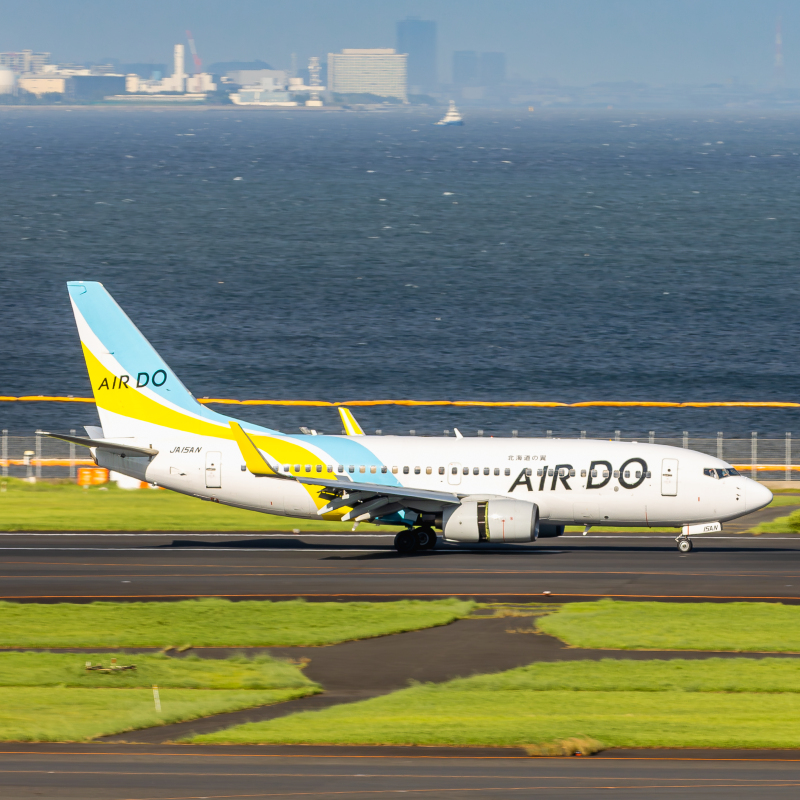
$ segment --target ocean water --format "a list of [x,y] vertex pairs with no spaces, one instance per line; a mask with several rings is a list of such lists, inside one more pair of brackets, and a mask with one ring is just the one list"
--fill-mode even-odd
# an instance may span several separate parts
[[[101,280],[196,396],[340,400],[386,398],[516,400],[796,401],[800,396],[798,285],[800,194],[800,115],[775,113],[469,112],[464,128],[431,127],[438,114],[422,110],[368,113],[7,107],[0,109],[0,280],[3,337],[0,394],[91,394],[64,285],[68,279]],[[437,432],[457,426],[465,432],[544,434],[674,433],[777,436],[800,429],[799,411],[750,409],[464,409],[376,407],[356,411],[365,430]],[[91,405],[0,403],[0,426],[13,430],[66,429],[97,422]],[[289,432],[304,424],[331,433],[341,429],[334,409],[250,407],[239,416]]]

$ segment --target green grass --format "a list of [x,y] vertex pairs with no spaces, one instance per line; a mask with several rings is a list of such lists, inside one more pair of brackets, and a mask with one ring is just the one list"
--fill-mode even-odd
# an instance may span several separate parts
[[[207,502],[165,490],[120,490],[112,482],[104,487],[79,487],[72,483],[44,483],[30,484],[19,479],[3,478],[0,482],[0,531],[95,531],[294,531],[351,531],[353,523],[332,522],[323,520],[306,520],[258,513]],[[361,532],[398,532],[399,527],[370,525],[361,527]]]
[[[83,688],[132,688],[153,686],[190,689],[238,690],[315,689],[316,685],[311,681],[294,665],[265,656],[260,656],[252,659],[242,656],[225,659],[201,659],[194,654],[175,659],[162,654],[86,653],[0,652],[0,687],[21,686],[53,686]],[[108,667],[113,656],[119,665],[135,665],[137,669],[109,674],[85,670],[86,663]]]
[[[78,741],[140,728],[162,725],[257,706],[282,702],[322,691],[319,686],[306,678],[296,666],[266,657],[251,659],[238,657],[222,660],[203,660],[193,656],[177,659],[159,655],[128,655],[120,653],[69,654],[0,652],[0,739],[7,741]],[[107,666],[115,655],[119,665],[136,664],[137,670],[106,674],[85,670],[86,661]],[[161,713],[155,710],[152,685],[159,687]]]
[[758,602],[714,603],[670,603],[617,601],[606,599],[595,602],[566,603],[554,613],[537,619],[537,628],[576,647],[624,649],[788,652],[800,652],[800,606]]
[[160,714],[155,711],[152,690],[143,688],[127,689],[87,689],[56,687],[2,687],[0,691],[0,739],[7,741],[78,741],[143,728],[173,723],[241,709],[287,701],[315,692],[309,689],[233,690],[159,689],[162,709]]
[[436,601],[402,601],[382,603],[307,603],[301,600],[277,602],[261,601],[234,602],[214,598],[168,603],[149,602],[70,604],[33,604],[0,602],[0,647],[58,648],[63,647],[139,647],[224,646],[229,647],[322,645],[444,625],[469,614],[475,603],[452,599]]
[[752,533],[795,533],[800,532],[800,510],[783,517],[779,517],[772,521],[759,524],[752,529]]
[[537,664],[507,672],[457,680],[439,685],[419,685],[385,696],[314,712],[305,712],[266,722],[252,723],[190,739],[197,743],[313,743],[524,746],[585,736],[612,747],[796,747],[800,737],[800,666],[795,660],[767,659],[762,661],[710,659],[690,661],[614,661]]

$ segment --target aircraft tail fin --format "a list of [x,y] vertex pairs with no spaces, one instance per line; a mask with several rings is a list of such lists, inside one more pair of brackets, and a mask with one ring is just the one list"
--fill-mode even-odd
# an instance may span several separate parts
[[153,425],[200,433],[218,433],[220,424],[226,428],[228,419],[199,404],[102,285],[97,282],[72,281],[67,284],[104,436],[110,438],[142,436]]

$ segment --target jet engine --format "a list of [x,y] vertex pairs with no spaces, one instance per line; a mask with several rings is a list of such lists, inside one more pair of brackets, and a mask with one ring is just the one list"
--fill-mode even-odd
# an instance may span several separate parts
[[498,498],[484,501],[462,501],[461,505],[448,508],[444,511],[442,518],[442,527],[444,539],[462,542],[532,542],[538,537],[539,523],[539,512],[536,504],[520,500]]

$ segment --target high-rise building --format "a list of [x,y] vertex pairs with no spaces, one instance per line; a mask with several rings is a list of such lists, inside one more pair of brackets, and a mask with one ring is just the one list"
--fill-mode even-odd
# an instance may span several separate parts
[[477,85],[479,81],[479,67],[478,54],[474,51],[455,51],[453,54],[453,83],[459,86],[464,86]]
[[480,84],[484,86],[496,86],[505,82],[506,76],[506,57],[505,53],[495,52],[486,52],[481,54],[480,59]]
[[328,76],[330,90],[336,94],[370,94],[388,98],[392,97],[407,102],[407,89],[406,54],[396,54],[395,49],[344,49],[340,54],[328,53]]
[[16,73],[40,73],[44,71],[44,66],[49,63],[50,53],[41,52],[37,54],[30,50],[24,50],[19,52],[8,52],[0,53],[0,67],[5,67],[10,69]]
[[397,52],[401,54],[407,54],[407,81],[412,93],[423,93],[435,88],[438,82],[437,77],[437,29],[435,21],[423,20],[417,17],[410,17],[397,23],[396,28],[397,42]]

